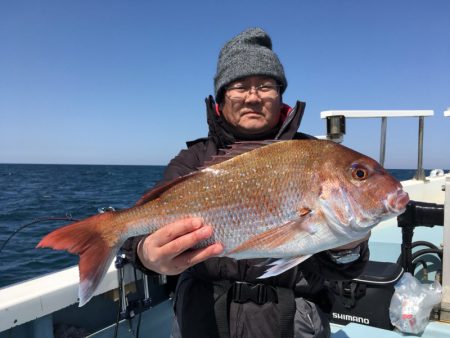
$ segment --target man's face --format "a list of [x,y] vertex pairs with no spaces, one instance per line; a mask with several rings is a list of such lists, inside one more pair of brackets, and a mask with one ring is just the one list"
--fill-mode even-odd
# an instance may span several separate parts
[[274,79],[262,76],[250,76],[231,83],[226,87],[224,99],[219,108],[223,116],[228,123],[235,127],[238,132],[249,134],[255,134],[268,131],[274,128],[277,124],[280,118],[281,102],[279,91],[279,87]]

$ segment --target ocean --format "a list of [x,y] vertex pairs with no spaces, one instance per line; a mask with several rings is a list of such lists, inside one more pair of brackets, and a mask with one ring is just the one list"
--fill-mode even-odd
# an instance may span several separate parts
[[[154,185],[162,176],[164,166],[86,165],[0,164],[0,249],[11,234],[21,227],[35,220],[43,218],[58,218],[71,217],[75,219],[81,219],[99,212],[100,209],[110,207],[121,209],[132,206],[142,194]],[[0,288],[77,264],[78,257],[62,251],[55,251],[48,249],[36,249],[35,247],[41,238],[52,230],[70,222],[67,221],[46,221],[29,225],[20,230],[6,245],[0,253]],[[408,179],[414,176],[416,170],[402,169],[392,169],[391,173],[400,180]]]

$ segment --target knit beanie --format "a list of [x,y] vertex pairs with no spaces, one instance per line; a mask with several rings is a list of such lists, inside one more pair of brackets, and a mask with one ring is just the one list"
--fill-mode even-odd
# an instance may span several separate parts
[[277,56],[272,50],[272,42],[270,36],[260,28],[251,28],[244,31],[226,43],[220,51],[217,67],[217,71],[214,79],[215,93],[216,101],[221,101],[226,85],[236,80],[244,77],[257,75],[266,76],[273,78],[281,85],[281,93],[283,93],[287,86],[287,81],[285,77],[283,66]]

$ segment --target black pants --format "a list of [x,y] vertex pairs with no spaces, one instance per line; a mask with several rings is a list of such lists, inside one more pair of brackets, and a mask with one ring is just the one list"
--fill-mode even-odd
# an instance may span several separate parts
[[[214,283],[192,278],[181,277],[178,286],[175,299],[175,322],[173,328],[173,337],[192,338],[223,338],[223,332],[219,333],[220,321],[216,317],[215,307],[221,297],[226,297],[230,286],[222,282]],[[283,317],[279,314],[284,311],[279,303],[271,300],[262,304],[258,304],[252,301],[240,303],[227,300],[229,338],[248,338],[252,337],[265,338],[282,337],[286,332],[282,327]],[[292,312],[289,322],[292,327],[287,330],[293,338],[330,338],[330,330],[328,318],[315,304],[302,298],[292,298]]]

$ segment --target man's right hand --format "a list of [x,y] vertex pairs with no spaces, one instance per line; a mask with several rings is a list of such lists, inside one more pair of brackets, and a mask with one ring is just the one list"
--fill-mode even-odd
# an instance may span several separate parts
[[178,220],[165,226],[141,240],[137,247],[137,254],[142,263],[146,268],[155,272],[167,275],[174,275],[179,274],[188,268],[209,258],[219,255],[223,252],[223,244],[217,243],[198,249],[191,249],[195,245],[208,238],[212,235],[213,231],[212,227],[204,224],[202,219],[198,218],[185,218],[187,219]]

